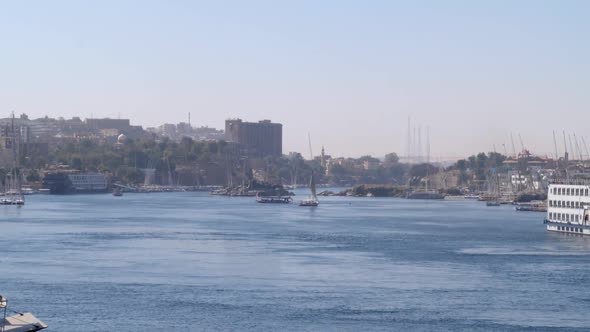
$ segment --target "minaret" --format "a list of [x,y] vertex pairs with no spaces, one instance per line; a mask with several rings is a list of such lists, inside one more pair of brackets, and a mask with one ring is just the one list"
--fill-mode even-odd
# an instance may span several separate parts
[[321,155],[321,161],[320,159],[321,166],[325,168],[326,167],[325,152],[324,146],[322,146]]

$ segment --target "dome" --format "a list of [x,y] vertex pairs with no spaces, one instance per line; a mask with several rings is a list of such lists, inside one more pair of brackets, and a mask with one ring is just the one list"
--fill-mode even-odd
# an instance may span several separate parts
[[120,134],[117,139],[118,143],[124,143],[127,138],[124,134]]

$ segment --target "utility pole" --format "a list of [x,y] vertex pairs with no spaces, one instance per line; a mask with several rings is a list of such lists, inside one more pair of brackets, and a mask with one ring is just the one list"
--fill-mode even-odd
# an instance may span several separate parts
[[568,154],[567,143],[566,139],[565,130],[563,130],[563,139],[565,152],[564,156],[567,161],[568,158]]
[[407,151],[406,160],[407,158],[406,162],[410,163],[411,149],[411,119],[409,115],[408,117],[407,138],[407,148],[406,153]]
[[422,141],[421,130],[421,126],[419,126],[418,129],[418,163],[420,163],[423,161],[422,158]]
[[412,149],[412,161],[415,162],[416,156],[416,145],[417,139],[416,133],[417,133],[415,125],[413,128],[413,132]]
[[427,126],[427,138],[426,155],[426,162],[429,163],[430,163],[430,139],[429,130],[429,126]]

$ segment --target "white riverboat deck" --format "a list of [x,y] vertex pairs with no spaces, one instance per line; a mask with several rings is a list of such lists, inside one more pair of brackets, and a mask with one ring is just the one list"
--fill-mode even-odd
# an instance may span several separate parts
[[585,235],[590,235],[590,183],[585,180],[565,180],[563,181],[555,181],[550,184],[548,192],[547,209],[547,213],[545,223],[548,231],[562,232]]
[[21,313],[6,317],[0,324],[0,332],[30,332],[39,331],[48,327],[47,325],[38,319],[31,313]]

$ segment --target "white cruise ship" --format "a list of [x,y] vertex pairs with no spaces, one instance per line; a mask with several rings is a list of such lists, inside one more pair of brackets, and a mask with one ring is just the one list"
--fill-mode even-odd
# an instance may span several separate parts
[[590,235],[590,181],[570,180],[565,181],[555,181],[549,185],[547,211],[545,223],[548,231],[553,231],[569,233]]

